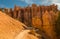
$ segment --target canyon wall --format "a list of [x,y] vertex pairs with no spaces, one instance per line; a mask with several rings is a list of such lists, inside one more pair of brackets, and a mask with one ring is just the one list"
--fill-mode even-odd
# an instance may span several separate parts
[[28,6],[23,8],[15,5],[14,9],[10,9],[12,8],[8,9],[6,8],[5,7],[4,12],[13,18],[19,20],[20,21],[29,27],[31,27],[31,26],[35,28],[42,29],[44,32],[45,30],[46,35],[47,33],[49,37],[50,36],[51,39],[57,39],[54,37],[56,37],[54,29],[55,29],[55,25],[54,27],[55,23],[54,23],[58,16],[58,12],[57,5],[53,5],[55,4],[48,6],[43,6],[45,5],[39,6],[41,5],[37,6],[36,4],[32,4],[32,6]]

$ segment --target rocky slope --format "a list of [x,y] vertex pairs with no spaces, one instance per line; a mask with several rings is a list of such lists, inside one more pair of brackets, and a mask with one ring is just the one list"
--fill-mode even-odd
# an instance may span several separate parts
[[[26,33],[26,30],[22,32],[22,30],[24,30],[23,26],[26,26],[22,23],[10,17],[2,12],[0,11],[0,39],[21,39],[22,37],[23,39],[29,39],[32,38],[32,39],[36,39],[37,37],[33,36],[33,35],[31,35],[28,32]],[[21,35],[24,35],[21,37]],[[26,34],[24,34],[25,32]],[[18,36],[19,34],[20,36]],[[30,32],[30,31],[29,31]],[[21,32],[21,33],[20,32]],[[22,33],[22,34],[21,34]],[[21,35],[20,34],[21,34]],[[19,38],[20,37],[20,38]]]

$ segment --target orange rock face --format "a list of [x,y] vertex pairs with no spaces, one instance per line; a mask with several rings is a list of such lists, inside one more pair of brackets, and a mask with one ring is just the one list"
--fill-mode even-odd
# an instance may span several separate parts
[[42,27],[41,24],[42,26],[41,19],[37,17],[33,17],[35,18],[32,18],[32,25],[36,28],[42,28]]
[[51,39],[56,39],[56,34],[54,30],[55,28],[52,24],[52,16],[46,11],[43,15],[43,29],[46,33],[49,37],[50,36]]
[[[28,6],[24,8],[21,8],[22,7],[16,6],[14,7],[14,10],[12,10],[10,9],[10,11],[7,9],[4,10],[5,12],[8,13],[8,10],[10,14],[9,15],[12,16],[13,18],[20,20],[22,22],[25,23],[27,26],[30,20],[32,20],[32,18],[33,18],[37,16],[40,17],[42,19],[41,15],[42,16],[42,14],[44,14],[46,10],[50,13],[51,13],[51,14],[54,13],[55,10],[55,14],[59,10],[57,9],[57,5],[54,5],[54,4],[49,6],[45,6],[43,5],[43,6],[37,6],[36,4],[32,4],[31,8],[30,6]],[[52,11],[52,12],[49,11]],[[32,21],[31,22],[32,23]],[[44,12],[44,13],[43,12]],[[28,21],[28,22],[27,22]]]
[[[37,6],[36,4],[32,4],[31,8],[30,6],[23,8],[16,6],[15,7],[13,11],[12,9],[13,14],[13,18],[20,20],[22,22],[28,26],[32,26],[36,28],[41,29],[41,26],[46,33],[47,34],[53,39],[54,39],[55,35],[54,37],[55,33],[54,32],[55,27],[54,29],[54,23],[58,16],[58,12],[57,5],[53,5],[55,4],[48,6]],[[4,10],[7,11],[9,10]],[[12,17],[12,12],[11,15]],[[10,10],[10,12],[11,12],[11,11]],[[53,35],[53,33],[54,33],[54,34]]]
[[20,31],[24,29],[23,26],[26,26],[20,22],[16,20],[15,20],[2,12],[0,12],[0,39],[14,39],[14,38]]

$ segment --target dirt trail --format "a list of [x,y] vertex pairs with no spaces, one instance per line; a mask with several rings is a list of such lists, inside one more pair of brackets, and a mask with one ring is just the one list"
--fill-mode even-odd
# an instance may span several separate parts
[[39,39],[37,37],[31,34],[29,34],[30,30],[24,30],[20,32],[15,38],[16,39]]

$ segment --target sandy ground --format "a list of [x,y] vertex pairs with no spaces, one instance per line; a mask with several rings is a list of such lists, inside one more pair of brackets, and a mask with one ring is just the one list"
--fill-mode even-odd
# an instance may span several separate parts
[[15,38],[16,39],[39,39],[37,37],[31,34],[29,34],[30,30],[24,30],[18,34]]

